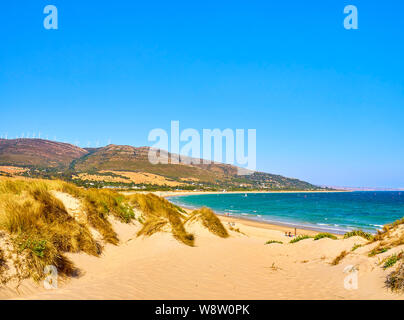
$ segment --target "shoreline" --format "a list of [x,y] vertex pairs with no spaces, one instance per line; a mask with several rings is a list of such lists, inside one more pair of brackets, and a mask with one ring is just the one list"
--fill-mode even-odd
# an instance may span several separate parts
[[[274,221],[269,222],[257,220],[247,216],[243,217],[237,216],[227,216],[221,213],[214,211],[214,212],[219,218],[221,220],[228,223],[231,222],[238,223],[242,225],[264,229],[269,230],[273,230],[285,232],[290,232],[294,234],[296,228],[297,235],[306,235],[313,236],[319,233],[329,233],[339,237],[343,235],[346,232],[337,233],[337,232],[319,228],[311,227],[309,226],[307,227],[299,225],[288,225],[285,223]],[[178,206],[189,213],[196,208],[190,208],[182,206]],[[176,205],[178,204],[172,203]]]
[[[253,217],[243,216],[226,216],[225,214],[214,211],[214,212],[219,218],[227,223],[238,223],[243,225],[272,230],[295,233],[295,229],[297,234],[313,236],[319,233],[329,233],[341,237],[346,231],[337,232],[336,230],[329,230],[326,228],[308,226],[304,226],[296,224],[276,221],[265,221],[254,219]],[[257,191],[241,192],[237,191],[227,192],[196,192],[192,191],[186,192],[158,191],[152,193],[170,200],[169,198],[177,196],[197,195],[212,194],[223,194],[230,193],[234,194],[255,193],[321,193],[344,192],[350,192],[352,191],[342,191]],[[196,208],[191,208],[180,205],[181,208],[187,211],[193,210]]]
[[[154,194],[164,198],[168,197],[179,196],[195,195],[216,194],[259,194],[263,193],[266,194],[289,193],[337,193],[354,192],[349,190],[312,190],[310,191],[228,191],[224,192],[216,191],[155,191],[149,192],[145,191],[145,192]],[[129,191],[123,193],[133,193]],[[136,192],[138,191],[133,191]]]

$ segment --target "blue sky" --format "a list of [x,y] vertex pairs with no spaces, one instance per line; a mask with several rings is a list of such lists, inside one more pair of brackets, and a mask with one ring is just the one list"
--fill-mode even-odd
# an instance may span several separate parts
[[[25,1],[1,3],[0,30],[0,135],[11,137],[41,132],[42,136],[87,146],[104,145],[108,142],[138,146],[152,144],[147,141],[148,132],[155,128],[169,129],[171,120],[179,120],[182,128],[257,129],[257,166],[259,170],[298,178],[318,184],[349,186],[404,187],[403,145],[404,135],[404,2],[399,0],[305,1],[135,1],[58,1]],[[59,30],[45,30],[43,26],[43,8],[50,3],[58,7]],[[343,8],[349,4],[357,5],[359,15],[359,30],[345,30]]]

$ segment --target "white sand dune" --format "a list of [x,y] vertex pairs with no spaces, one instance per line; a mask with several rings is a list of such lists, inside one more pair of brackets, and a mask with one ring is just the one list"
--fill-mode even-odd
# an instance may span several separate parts
[[[360,248],[349,254],[338,266],[333,266],[329,263],[344,250],[350,251],[354,244],[364,244],[365,240],[358,237],[342,240],[332,240],[327,238],[316,241],[307,239],[294,244],[288,243],[290,238],[284,236],[284,229],[275,226],[270,227],[242,220],[233,220],[242,233],[230,231],[231,236],[225,240],[211,234],[197,222],[186,227],[196,235],[195,247],[189,247],[177,241],[169,233],[158,233],[148,238],[136,237],[140,224],[127,225],[114,221],[114,226],[122,242],[119,246],[107,245],[102,256],[98,258],[82,254],[72,254],[68,255],[83,272],[79,277],[58,282],[58,289],[48,290],[30,281],[25,281],[19,288],[18,292],[12,287],[0,289],[1,299],[183,299],[403,299],[404,295],[393,294],[384,288],[384,280],[389,271],[384,271],[377,263],[380,258],[367,258],[369,248]],[[349,290],[344,287],[345,267],[351,265],[358,267],[358,290]],[[285,243],[265,245],[266,240],[279,240]],[[225,226],[230,219],[222,217]],[[72,202],[66,205],[72,211]],[[59,197],[65,202],[70,199]]]

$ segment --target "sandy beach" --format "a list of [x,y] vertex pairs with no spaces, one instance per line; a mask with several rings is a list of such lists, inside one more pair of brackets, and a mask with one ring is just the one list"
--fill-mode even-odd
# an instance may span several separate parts
[[[25,280],[17,289],[12,284],[0,288],[0,299],[205,299],[403,299],[404,295],[393,294],[384,287],[384,281],[388,272],[379,267],[379,262],[383,257],[404,249],[402,246],[372,258],[367,257],[369,246],[360,248],[351,253],[337,266],[330,263],[344,250],[350,252],[354,245],[365,244],[366,240],[359,237],[335,240],[326,238],[315,241],[311,238],[294,243],[289,243],[290,237],[285,236],[285,231],[294,231],[287,228],[227,217],[219,217],[229,231],[230,237],[225,239],[215,236],[196,221],[186,224],[187,229],[195,235],[195,246],[191,247],[180,243],[168,233],[161,232],[148,237],[135,237],[141,226],[138,222],[124,224],[114,220],[113,225],[119,236],[120,242],[119,246],[107,245],[101,257],[93,257],[82,253],[67,255],[81,271],[79,276],[68,279],[59,279],[57,289],[46,290],[41,283],[35,283],[31,280]],[[358,287],[353,289],[346,288],[346,280],[353,269],[358,277]],[[74,210],[77,205],[71,198],[58,193],[58,196],[69,210]],[[297,230],[298,234],[315,235],[315,231]],[[269,240],[275,240],[283,243],[265,244]]]

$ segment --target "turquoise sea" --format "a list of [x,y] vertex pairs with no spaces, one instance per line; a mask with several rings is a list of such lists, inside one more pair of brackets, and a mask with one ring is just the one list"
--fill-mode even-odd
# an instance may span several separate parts
[[230,193],[197,195],[175,196],[169,198],[173,203],[190,208],[209,207],[219,214],[229,214],[236,217],[241,217],[294,227],[309,228],[321,231],[340,233],[359,228],[374,233],[385,224],[390,223],[404,216],[404,192],[378,191],[380,192],[340,192],[318,193],[256,193],[240,194]]

